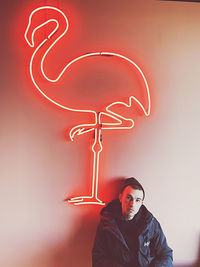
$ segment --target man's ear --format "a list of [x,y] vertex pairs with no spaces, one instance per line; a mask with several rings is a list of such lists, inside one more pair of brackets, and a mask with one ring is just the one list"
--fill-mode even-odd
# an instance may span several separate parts
[[119,197],[120,203],[122,200],[122,194],[120,192]]

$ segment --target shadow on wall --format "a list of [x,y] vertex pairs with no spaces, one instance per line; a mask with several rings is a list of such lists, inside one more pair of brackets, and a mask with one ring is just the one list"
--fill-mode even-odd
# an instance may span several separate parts
[[102,194],[102,199],[107,203],[114,199],[118,198],[120,191],[122,187],[123,183],[125,179],[125,177],[120,177],[116,178],[117,177],[110,179],[107,183],[102,186],[102,190],[100,191],[104,192]]
[[[55,247],[55,245],[51,247],[47,247],[40,251],[40,254],[31,259],[29,257],[28,261],[23,261],[18,264],[12,265],[12,267],[56,267],[92,267],[92,262],[91,253],[97,225],[98,223],[98,216],[93,212],[95,207],[91,207],[92,211],[89,207],[89,212],[79,219],[78,225],[74,232],[71,236],[71,238],[65,238],[59,243]],[[63,231],[63,237],[65,233]]]
[[196,267],[200,267],[200,234],[199,237],[199,241],[198,254],[197,260],[195,265],[193,266]]
[[55,264],[53,265],[56,267],[75,267],[79,266],[84,267],[88,267],[92,266],[91,255],[94,237],[95,235],[97,223],[98,222],[95,217],[91,217],[91,213],[90,215],[89,213],[79,220],[81,220],[81,222],[80,227],[77,229],[71,240],[68,240],[67,245],[62,251],[60,251],[54,260]]

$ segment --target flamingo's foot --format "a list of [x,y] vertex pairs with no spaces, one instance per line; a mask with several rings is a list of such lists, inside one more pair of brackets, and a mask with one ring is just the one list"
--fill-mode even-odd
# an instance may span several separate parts
[[78,197],[74,197],[66,200],[70,203],[76,205],[82,205],[86,204],[84,205],[88,204],[91,205],[89,204],[98,205],[103,205],[101,206],[105,205],[105,203],[96,197],[90,196],[82,196]]

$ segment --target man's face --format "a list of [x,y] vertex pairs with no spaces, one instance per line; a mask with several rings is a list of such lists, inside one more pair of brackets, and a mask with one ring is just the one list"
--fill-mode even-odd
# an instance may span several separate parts
[[130,186],[127,186],[119,196],[122,208],[122,213],[125,219],[128,220],[132,220],[135,215],[136,215],[140,208],[143,203],[143,191],[138,189],[135,189]]

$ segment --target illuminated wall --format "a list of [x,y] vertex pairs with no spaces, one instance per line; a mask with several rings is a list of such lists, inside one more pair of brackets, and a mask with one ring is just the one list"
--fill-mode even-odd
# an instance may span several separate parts
[[[34,89],[28,73],[29,61],[33,51],[26,44],[23,37],[29,12],[42,4],[55,5],[67,13],[71,27],[68,36],[48,59],[52,68],[48,70],[52,75],[68,61],[84,53],[102,50],[110,50],[127,55],[138,63],[148,78],[152,97],[152,113],[148,119],[141,116],[137,117],[133,131],[110,131],[103,133],[103,147],[100,170],[100,196],[107,201],[113,197],[115,181],[123,177],[134,176],[140,180],[146,190],[146,205],[160,222],[174,251],[175,264],[189,266],[197,261],[199,252],[200,218],[198,210],[199,204],[199,136],[200,132],[199,119],[200,77],[199,79],[200,45],[200,3],[176,3],[150,0],[120,1],[65,0],[59,1],[3,1],[2,3],[3,34],[1,40],[1,89],[0,93],[1,113],[0,120],[1,126],[0,139],[1,155],[0,204],[1,208],[0,243],[0,266],[9,267],[58,267],[91,266],[90,253],[101,207],[77,207],[64,203],[63,199],[72,194],[81,194],[87,191],[90,185],[91,163],[91,146],[93,138],[92,134],[80,136],[73,142],[69,141],[69,130],[78,123],[83,123],[90,118],[83,114],[79,115],[58,109],[49,103]],[[75,84],[80,89],[84,88],[84,93],[106,102],[106,94],[100,91],[101,86],[108,86],[109,80],[106,75],[93,75],[91,80],[85,78],[84,73],[75,69],[70,77],[69,84]],[[117,67],[109,86],[114,87],[122,83],[125,75],[119,75],[120,66]],[[81,105],[83,97],[80,91],[80,97],[76,100]]]

